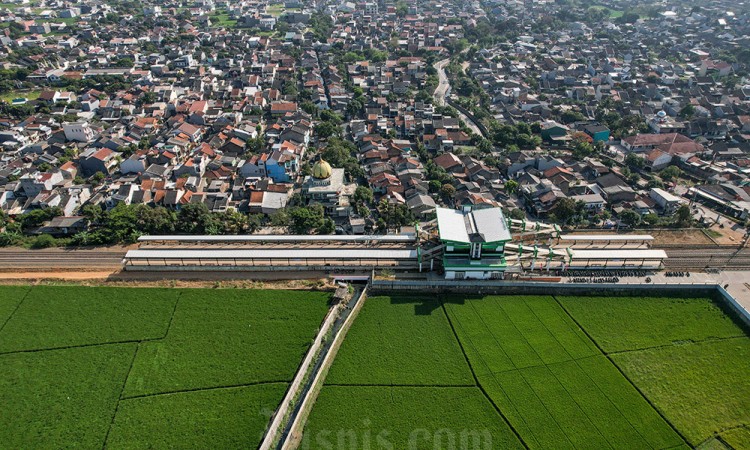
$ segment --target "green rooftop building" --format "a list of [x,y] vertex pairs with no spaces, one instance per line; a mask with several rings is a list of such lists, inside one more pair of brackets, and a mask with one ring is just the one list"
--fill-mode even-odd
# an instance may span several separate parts
[[501,208],[470,209],[456,210],[436,207],[439,238],[444,246],[443,263],[446,279],[502,279],[507,266],[504,257],[506,243],[512,240],[511,234]]

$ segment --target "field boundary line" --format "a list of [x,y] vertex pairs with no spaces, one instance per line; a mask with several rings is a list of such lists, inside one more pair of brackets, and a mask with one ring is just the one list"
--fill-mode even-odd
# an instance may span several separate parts
[[131,372],[140,347],[140,343],[138,343],[135,348],[128,370],[122,384],[121,388],[112,416],[109,426],[105,435],[104,440],[102,444],[102,449],[105,449],[107,444],[108,438],[114,423],[117,413],[119,409],[120,403]]
[[[496,373],[491,371],[485,359],[480,356],[479,359],[479,364],[482,364],[486,368],[489,375],[494,381],[496,385],[507,399],[510,406],[516,413],[523,424],[531,430],[532,429],[529,423],[519,409],[498,379]],[[443,308],[454,334],[455,339],[457,340],[462,351],[464,351],[464,356],[475,378],[477,385],[481,389],[483,393],[494,406],[498,408],[495,403],[484,389],[475,373],[471,362],[464,350],[463,344],[456,331],[455,332],[455,327],[448,313],[444,302],[443,304]],[[517,370],[513,362],[502,347],[498,342],[498,348],[508,357],[509,363],[515,367],[508,370]],[[479,353],[471,338],[467,335],[466,340],[468,345],[469,345],[478,353]],[[457,316],[456,321],[457,326],[463,330],[464,329],[460,319]],[[530,438],[538,443],[538,440],[532,431]],[[471,308],[472,315],[476,315],[477,313],[475,309]],[[490,333],[493,337],[493,341],[496,338]],[[555,425],[559,427],[555,421]]]
[[[512,317],[498,301],[493,300],[498,310],[512,327],[515,331],[519,341],[523,341],[536,356],[541,364],[536,367],[548,366],[535,347],[529,341],[516,324]],[[560,431],[571,445],[575,447],[572,440],[568,435],[566,428],[561,425],[537,391],[523,375],[523,373],[519,372],[520,378],[526,386],[531,391]],[[471,308],[479,319],[487,332],[492,336],[497,345],[509,359],[515,370],[520,369],[505,350],[498,337],[494,333],[488,325],[484,317],[477,309],[473,301],[471,304]],[[492,375],[498,385],[501,385],[494,372]],[[487,300],[481,297],[476,300]],[[509,400],[514,403],[509,396]]]
[[514,434],[524,448],[529,449],[528,445],[513,425],[498,406],[489,395],[485,389],[481,384],[466,353],[462,343],[456,332],[452,321],[446,310],[443,296],[441,293],[438,297],[442,310],[446,317],[451,328],[453,334],[469,367],[476,384],[486,399],[493,407]]
[[258,386],[276,384],[289,384],[290,380],[270,380],[266,381],[262,381],[229,385],[224,385],[208,387],[195,388],[146,394],[142,394],[131,396],[121,397],[121,400],[131,400],[145,398],[171,395],[215,390],[228,389],[233,389],[245,387]]
[[179,304],[183,293],[184,293],[184,289],[178,293],[169,322],[168,323],[167,328],[165,332],[163,337],[160,339],[166,339],[170,330]]
[[538,368],[545,367],[549,368],[557,365],[566,363],[571,362],[575,362],[597,357],[602,355],[590,355],[579,358],[572,358],[562,361],[555,362],[551,363],[547,363],[537,364],[529,366],[499,371],[493,372],[489,372],[495,375],[507,374],[517,372],[528,369],[533,369]]
[[93,347],[111,345],[130,344],[134,343],[139,344],[142,342],[150,342],[163,340],[163,338],[159,337],[157,338],[135,339],[130,340],[106,342],[95,343],[55,347],[35,349],[13,350],[12,351],[0,352],[0,356],[13,354],[28,353],[32,353],[48,351],[66,350],[71,349]]
[[736,425],[716,432],[714,436],[708,438],[699,444],[699,446],[704,444],[712,439],[715,439],[725,446],[728,450],[740,450],[737,449],[726,441],[723,435],[728,432],[739,429],[748,428],[748,424],[742,424]]
[[747,339],[748,335],[737,335],[739,336],[716,337],[710,337],[696,341],[688,340],[680,344],[665,344],[629,350],[622,350],[604,353],[606,355],[614,355],[614,356],[631,353],[670,348],[681,347],[687,347],[695,345],[702,345],[721,342],[729,340],[740,339]]
[[329,387],[372,387],[413,388],[474,388],[478,385],[471,385],[465,384],[461,385],[443,384],[424,385],[416,384],[349,384],[336,383],[332,384],[324,384],[324,386]]
[[556,295],[552,295],[554,299],[558,304],[591,341],[604,356],[618,371],[627,381],[641,396],[651,407],[673,430],[683,441],[687,445],[692,447],[688,440],[686,438],[675,426],[671,421],[667,419],[664,415],[645,394],[625,373],[620,366],[616,364],[614,360],[607,354],[603,350],[599,344],[565,307],[559,300]]
[[17,311],[30,293],[33,288],[33,284],[32,286],[29,286],[27,290],[14,309],[8,317],[0,327],[0,332],[1,332]]
[[[618,447],[610,442],[608,438],[595,422],[572,395],[550,367],[558,364],[573,363],[584,375],[596,389],[615,409],[625,421],[643,441],[648,444],[649,440],[644,437],[639,429],[632,424],[627,416],[622,411],[616,402],[613,401],[607,393],[602,390],[591,375],[579,365],[579,361],[591,358],[596,358],[603,355],[595,354],[580,358],[574,358],[552,330],[549,329],[536,312],[529,304],[525,297],[522,301],[539,322],[547,331],[568,356],[570,360],[549,364],[545,364],[550,373],[554,376],[557,381],[565,390],[571,398],[579,407],[599,433],[613,448]],[[574,333],[579,340],[582,340],[579,333]],[[556,304],[555,299],[550,296],[550,300]],[[560,311],[559,305],[555,310]],[[565,316],[560,317],[561,321]],[[594,343],[589,339],[592,344]]]

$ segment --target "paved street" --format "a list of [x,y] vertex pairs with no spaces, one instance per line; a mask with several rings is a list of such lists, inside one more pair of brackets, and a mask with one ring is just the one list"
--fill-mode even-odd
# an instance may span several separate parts
[[[450,59],[445,59],[437,62],[434,66],[438,70],[439,83],[434,94],[434,98],[437,105],[445,105],[445,98],[450,92],[451,86],[444,69],[446,65],[450,62]],[[457,110],[458,116],[476,135],[485,137],[484,135],[474,121],[460,111]]]
[[[734,297],[741,306],[750,313],[750,271],[725,271],[718,273],[691,272],[689,277],[667,277],[665,271],[647,276],[651,279],[650,284],[672,284],[679,285],[702,284],[717,284],[721,286],[728,285],[727,292]],[[644,277],[622,277],[617,285],[638,284],[647,284]],[[566,283],[569,278],[563,277],[562,282]]]

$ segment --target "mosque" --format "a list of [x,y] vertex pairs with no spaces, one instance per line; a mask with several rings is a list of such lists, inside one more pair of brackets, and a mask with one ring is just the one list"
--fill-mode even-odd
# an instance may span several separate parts
[[311,175],[305,177],[302,187],[302,193],[304,198],[311,203],[319,203],[323,205],[328,215],[335,217],[345,217],[349,215],[350,204],[349,199],[356,189],[356,183],[347,184],[345,181],[345,172],[343,168],[334,168],[327,162],[321,158],[312,167]]

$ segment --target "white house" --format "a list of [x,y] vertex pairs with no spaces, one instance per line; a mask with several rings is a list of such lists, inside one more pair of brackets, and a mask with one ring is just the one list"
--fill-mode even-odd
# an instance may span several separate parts
[[63,129],[67,141],[89,142],[93,141],[95,134],[87,122],[73,122],[71,123],[63,123]]

